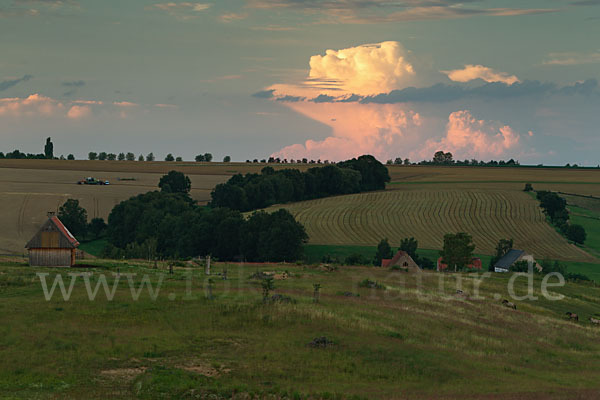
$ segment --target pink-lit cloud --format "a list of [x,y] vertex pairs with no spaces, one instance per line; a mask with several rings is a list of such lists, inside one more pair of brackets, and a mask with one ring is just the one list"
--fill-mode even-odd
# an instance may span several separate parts
[[457,82],[468,82],[477,79],[481,79],[487,82],[501,82],[510,85],[520,81],[517,76],[494,70],[494,69],[480,65],[467,64],[463,69],[459,69],[444,71],[440,71],[447,75],[450,80]]
[[288,104],[292,109],[312,119],[331,127],[332,135],[323,140],[308,140],[303,144],[296,144],[288,146],[277,152],[273,156],[282,158],[295,159],[302,158],[317,159],[340,160],[364,154],[371,154],[381,159],[385,159],[391,157],[399,151],[405,152],[404,146],[411,144],[415,145],[418,138],[418,129],[422,122],[420,114],[397,105],[363,105],[355,103],[326,103],[297,102]]
[[437,151],[451,151],[456,159],[469,159],[473,158],[484,159],[507,156],[512,151],[516,150],[520,141],[520,135],[507,125],[499,126],[495,124],[474,118],[468,110],[452,112],[448,119],[446,134],[443,138],[427,140],[423,148],[413,153],[416,157],[429,158]]
[[33,94],[25,98],[0,98],[0,116],[26,117],[42,115],[43,116],[57,116],[64,113],[65,107],[62,103],[54,99],[38,94]]
[[91,115],[92,114],[91,107],[88,105],[73,105],[69,110],[67,114],[67,117],[71,119],[82,119],[87,117]]

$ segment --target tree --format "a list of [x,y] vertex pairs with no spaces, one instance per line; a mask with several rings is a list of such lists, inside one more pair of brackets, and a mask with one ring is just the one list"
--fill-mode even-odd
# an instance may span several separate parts
[[75,160],[75,158],[73,154],[70,154],[67,156],[67,160]]
[[514,243],[513,239],[500,239],[496,247],[496,254],[492,258],[490,262],[489,270],[493,272],[494,270],[494,265],[512,249]]
[[195,159],[196,162],[204,162],[205,160],[204,155],[200,154],[196,156]]
[[105,222],[102,218],[93,218],[89,224],[88,229],[89,232],[93,235],[95,239],[97,239],[103,234],[106,229],[107,226]]
[[54,158],[53,153],[53,144],[50,137],[49,136],[46,140],[46,145],[45,143],[44,150],[45,158],[49,159],[53,159]]
[[113,161],[117,159],[117,155],[113,153],[109,153],[107,156],[107,158],[109,161]]
[[144,161],[144,157],[141,153],[138,158],[138,161],[142,162]]
[[191,187],[191,181],[187,176],[180,172],[174,170],[165,175],[161,178],[158,185],[162,192],[169,193],[180,193],[189,194]]
[[181,156],[177,156],[175,161],[180,162],[182,162],[183,161]]
[[146,161],[153,162],[151,161],[155,161],[155,155],[154,157],[153,153],[149,153],[146,157]]
[[377,247],[377,249],[373,263],[376,266],[381,266],[382,260],[383,259],[388,259],[392,257],[392,250],[387,238],[381,240]]
[[533,187],[531,183],[526,183],[524,189],[525,192],[529,192],[533,191]]
[[118,160],[121,161],[125,160],[125,154],[122,152],[118,154]]
[[446,234],[444,237],[444,244],[443,249],[440,253],[443,262],[449,266],[449,268],[454,267],[455,271],[464,268],[471,263],[475,246],[472,242],[472,238],[469,234],[462,232],[455,234]]
[[566,235],[568,239],[578,244],[582,244],[586,241],[587,235],[585,229],[580,225],[574,224],[569,226],[567,229]]
[[174,161],[175,160],[172,154],[170,153],[165,157],[165,161],[170,162]]
[[73,235],[83,237],[87,231],[87,211],[79,205],[79,201],[75,199],[69,199],[59,208],[58,217],[61,221]]
[[204,156],[204,161],[209,162],[211,162],[213,158],[212,154],[210,153],[205,153]]
[[129,161],[135,161],[135,156],[132,152],[128,152],[126,155],[126,160]]
[[452,164],[454,162],[452,153],[448,152],[446,153],[442,151],[437,151],[434,155],[433,159],[433,163],[435,164],[446,165]]
[[226,156],[223,158],[223,162],[227,163],[231,162],[231,158],[230,156]]
[[411,258],[415,259],[417,255],[418,243],[418,241],[413,237],[408,238],[402,239],[399,250],[404,251],[409,254]]
[[337,165],[341,168],[351,168],[361,173],[360,191],[382,190],[385,189],[386,183],[391,180],[388,170],[385,166],[374,157],[370,155],[364,155],[354,159],[342,162]]
[[544,211],[551,219],[555,224],[556,222],[558,226],[561,222],[566,222],[568,219],[568,213],[566,209],[566,200],[562,198],[557,194],[553,192],[545,191],[537,191],[537,198],[540,202],[540,206]]
[[410,165],[410,160],[407,158],[405,158],[404,161],[404,165],[406,166]]
[[106,152],[100,152],[98,155],[98,160],[105,161],[107,159],[108,155]]
[[88,155],[88,159],[91,160],[96,160],[98,156],[99,155],[95,152],[89,152]]

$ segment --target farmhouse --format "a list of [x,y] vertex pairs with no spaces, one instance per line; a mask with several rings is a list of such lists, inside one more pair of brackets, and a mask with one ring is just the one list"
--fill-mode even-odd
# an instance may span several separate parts
[[75,265],[76,250],[79,244],[75,237],[73,236],[54,213],[48,213],[48,219],[32,239],[27,243],[26,247],[29,253],[29,266],[52,267],[69,267]]
[[494,264],[494,272],[509,272],[512,266],[516,263],[520,261],[526,261],[529,267],[535,266],[538,271],[541,271],[541,267],[534,259],[533,255],[529,254],[522,250],[511,249],[499,260]]
[[[477,257],[472,257],[471,262],[467,267],[469,269],[474,269],[481,270],[482,268],[482,263],[481,259]],[[448,267],[448,265],[442,262],[443,258],[444,257],[440,257],[437,261],[437,271],[440,272],[446,270]]]
[[392,267],[397,266],[409,269],[419,269],[419,267],[408,253],[404,251],[400,250],[390,259],[382,259],[381,267]]

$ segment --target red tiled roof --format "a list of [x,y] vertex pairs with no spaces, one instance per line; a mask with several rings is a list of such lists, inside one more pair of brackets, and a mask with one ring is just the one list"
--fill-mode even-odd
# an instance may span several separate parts
[[[471,264],[467,265],[467,268],[472,269],[482,269],[482,262],[480,258],[476,257],[472,258]],[[448,268],[448,265],[442,262],[443,257],[439,257],[437,261],[437,270],[440,271],[444,270]]]
[[54,216],[50,218],[50,219],[59,230],[68,240],[74,247],[76,247],[80,244],[76,239],[69,231],[60,220],[58,217]]

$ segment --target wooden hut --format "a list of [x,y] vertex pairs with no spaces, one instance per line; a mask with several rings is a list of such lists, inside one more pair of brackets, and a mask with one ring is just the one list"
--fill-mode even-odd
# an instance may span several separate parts
[[48,219],[32,239],[24,246],[28,249],[30,266],[49,267],[69,267],[75,265],[76,251],[79,243],[76,239],[68,230],[54,213],[48,213]]

